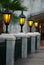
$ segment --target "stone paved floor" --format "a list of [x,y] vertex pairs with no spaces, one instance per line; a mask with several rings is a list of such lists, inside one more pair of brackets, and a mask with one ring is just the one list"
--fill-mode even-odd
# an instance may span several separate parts
[[43,46],[44,48],[44,40],[41,40],[40,46]]
[[44,65],[44,49],[40,49],[37,53],[34,53],[30,55],[26,58],[24,59],[20,59],[16,61],[15,65]]

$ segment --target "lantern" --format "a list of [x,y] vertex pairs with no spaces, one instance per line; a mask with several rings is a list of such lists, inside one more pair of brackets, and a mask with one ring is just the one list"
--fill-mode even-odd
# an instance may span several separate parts
[[19,21],[21,28],[21,32],[23,32],[23,26],[25,22],[25,15],[23,13],[23,11],[22,11],[19,17],[19,19],[20,23]]
[[31,29],[33,25],[33,21],[31,15],[30,16],[28,19],[28,26],[30,27],[30,31],[31,33]]
[[12,14],[10,10],[7,8],[3,11],[2,15],[3,13],[3,19],[6,26],[6,33],[8,33],[8,26],[10,22],[11,14]]

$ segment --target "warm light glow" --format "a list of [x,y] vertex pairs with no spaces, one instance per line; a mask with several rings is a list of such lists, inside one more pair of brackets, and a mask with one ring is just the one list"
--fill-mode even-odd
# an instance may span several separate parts
[[25,18],[20,18],[20,24],[23,25],[25,21]]
[[31,26],[33,25],[33,21],[28,21],[28,25]]
[[35,22],[34,25],[36,28],[38,26],[38,22]]
[[8,14],[3,14],[4,20],[5,23],[9,23],[10,21],[10,16],[12,15]]
[[39,25],[40,30],[41,29],[41,25]]

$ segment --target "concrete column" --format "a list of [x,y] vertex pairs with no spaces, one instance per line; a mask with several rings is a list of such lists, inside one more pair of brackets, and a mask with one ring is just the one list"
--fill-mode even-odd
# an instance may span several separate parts
[[35,36],[31,36],[31,53],[34,53],[35,51]]
[[37,38],[37,50],[41,49],[40,48],[40,35],[38,35]]
[[37,52],[40,48],[40,33],[38,32],[34,32],[35,36],[35,49]]
[[26,58],[27,56],[27,39],[28,38],[24,37],[22,39],[22,58]]
[[[29,39],[28,40],[28,50],[30,50],[31,53],[34,53],[35,52],[35,36],[36,36],[34,33],[31,32],[31,33],[27,33]],[[30,38],[29,37],[30,37]],[[30,39],[30,40],[29,40]]]
[[12,40],[7,40],[6,47],[6,65],[14,65],[14,55],[15,43],[15,39],[14,41]]

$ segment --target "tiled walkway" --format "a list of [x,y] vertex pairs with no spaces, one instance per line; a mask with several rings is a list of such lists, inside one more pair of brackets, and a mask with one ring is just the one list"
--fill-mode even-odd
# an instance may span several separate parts
[[21,59],[17,61],[16,61],[15,65],[44,65],[44,49],[42,50],[41,48],[40,51],[36,53],[29,55],[28,58],[22,59],[21,61]]
[[25,59],[20,59],[16,61],[15,65],[44,65],[44,40],[40,42],[43,44],[39,44],[42,46],[40,46],[40,50],[36,53],[34,53],[30,55]]
[[44,46],[44,40],[41,40],[41,41],[40,45],[43,46]]
[[40,46],[41,44],[40,49],[37,53],[34,53],[30,55],[26,58],[24,59],[20,59],[16,61],[15,65],[44,65],[44,40],[42,40]]

